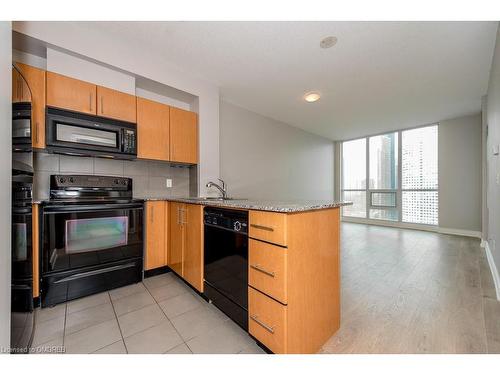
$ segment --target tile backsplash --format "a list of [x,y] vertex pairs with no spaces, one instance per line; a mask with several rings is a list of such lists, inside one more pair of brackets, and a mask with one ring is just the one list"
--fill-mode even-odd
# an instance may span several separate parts
[[[135,198],[148,198],[188,197],[197,189],[193,185],[197,181],[192,181],[195,174],[192,169],[197,167],[177,166],[164,162],[137,160],[127,161],[101,158],[69,156],[38,152],[33,154],[33,162],[35,174],[34,183],[34,200],[44,200],[49,198],[49,185],[50,175],[57,174],[79,174],[100,175],[121,176],[133,178],[133,194]],[[171,188],[166,187],[166,178],[171,178],[173,183]]]

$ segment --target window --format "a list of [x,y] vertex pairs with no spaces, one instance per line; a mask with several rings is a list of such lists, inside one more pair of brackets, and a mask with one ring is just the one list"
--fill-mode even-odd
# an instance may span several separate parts
[[437,125],[390,133],[344,142],[342,146],[342,196],[344,200],[353,201],[353,206],[347,206],[343,208],[343,216],[381,220],[400,221],[411,223],[438,225],[438,202]]
[[404,222],[417,223],[436,225],[438,224],[438,133],[437,125],[428,127],[409,130],[402,132],[402,213]]
[[354,202],[352,206],[345,206],[342,213],[347,216],[366,218],[366,139],[360,139],[343,143],[342,152],[342,173],[343,195],[343,199]]

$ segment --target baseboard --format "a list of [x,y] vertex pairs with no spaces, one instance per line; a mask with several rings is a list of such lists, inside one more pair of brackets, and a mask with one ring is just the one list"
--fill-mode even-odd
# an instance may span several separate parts
[[400,222],[395,222],[383,220],[361,218],[347,217],[342,217],[340,221],[346,222],[362,224],[374,225],[397,228],[407,229],[420,230],[445,234],[463,236],[477,238],[481,239],[483,234],[479,231],[466,230],[460,229],[439,227],[434,225],[417,224]]
[[499,300],[500,302],[500,276],[494,262],[488,242],[484,240],[481,241],[481,246],[483,246],[485,250],[488,262],[491,272],[495,287],[497,300]]
[[481,239],[482,237],[482,232],[478,231],[467,230],[451,228],[447,228],[439,227],[438,230],[439,233],[446,234],[462,236],[478,238]]

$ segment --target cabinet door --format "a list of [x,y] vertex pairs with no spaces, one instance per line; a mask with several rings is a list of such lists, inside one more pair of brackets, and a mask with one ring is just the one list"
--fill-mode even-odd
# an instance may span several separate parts
[[168,256],[168,266],[179,275],[183,277],[183,261],[184,235],[184,227],[183,223],[184,217],[185,204],[174,202],[170,202],[170,218],[169,223],[170,227],[169,238],[170,236]]
[[47,105],[50,106],[95,115],[96,113],[96,85],[86,82],[51,72],[47,72]]
[[104,117],[136,123],[136,97],[132,95],[128,94],[101,86],[97,86],[97,115]]
[[203,206],[197,205],[187,204],[186,207],[185,221],[186,239],[184,253],[184,279],[199,291],[203,293],[203,210]]
[[[31,102],[31,93],[26,81],[21,75],[19,71],[13,68],[12,71],[12,102],[17,103],[22,102],[27,103]],[[18,67],[20,71],[21,69]]]
[[[46,72],[41,69],[20,63],[15,63],[16,67],[20,70],[27,83],[31,92],[32,114],[32,145],[36,148],[45,148],[45,116],[46,94],[45,79],[46,81]],[[27,88],[22,90],[28,90]]]
[[173,107],[170,107],[170,160],[174,162],[197,164],[198,162],[198,135],[197,114],[193,112],[188,111]]
[[166,105],[142,98],[137,97],[137,120],[138,142],[138,158],[150,159],[168,161],[169,157],[170,107]]
[[166,265],[165,248],[165,242],[166,238],[165,233],[166,226],[165,225],[166,202],[162,201],[150,201],[146,203],[146,252],[145,269],[149,270],[161,267]]

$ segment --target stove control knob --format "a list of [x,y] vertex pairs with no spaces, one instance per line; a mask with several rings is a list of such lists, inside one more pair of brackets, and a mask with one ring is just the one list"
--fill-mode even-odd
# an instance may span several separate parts
[[235,221],[237,222],[234,222],[233,226],[235,231],[240,231],[242,227],[241,223],[239,221]]
[[115,179],[114,181],[114,185],[115,183],[116,185],[119,184],[119,180],[117,179]]
[[74,178],[72,177],[70,177],[69,180],[70,183],[73,183],[74,182]]
[[122,180],[121,183],[122,185],[126,185],[126,180]]
[[62,177],[59,179],[60,184],[61,183],[65,183],[66,181],[66,179]]

